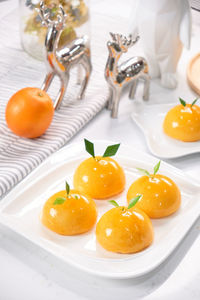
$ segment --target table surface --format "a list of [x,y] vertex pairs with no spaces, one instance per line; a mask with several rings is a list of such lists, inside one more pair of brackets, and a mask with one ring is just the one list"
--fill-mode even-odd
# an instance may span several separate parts
[[[144,299],[149,300],[166,299],[186,300],[191,299],[196,300],[200,300],[200,262],[199,258],[200,240],[199,232],[200,226],[200,220],[197,220],[185,239],[168,260],[159,268],[148,276],[137,280],[119,281],[107,281],[92,277],[87,276],[70,269],[60,261],[41,249],[36,247],[2,226],[0,228],[0,279],[1,285],[0,300],[37,299],[68,299],[72,300],[91,299]],[[131,103],[128,99],[127,92],[125,92],[122,97],[120,108],[120,114],[118,119],[110,119],[108,111],[104,110],[72,139],[69,143],[80,142],[83,138],[94,139],[104,139],[111,140],[127,144],[139,150],[149,153],[143,134],[132,121],[130,116],[130,112],[132,108]],[[195,94],[188,88],[185,77],[185,71],[186,63],[198,50],[198,46],[196,37],[199,27],[197,15],[193,12],[195,24],[193,31],[192,46],[190,51],[185,50],[178,69],[179,83],[177,89],[172,91],[163,89],[159,86],[159,82],[156,80],[152,82],[151,91],[151,97],[155,103],[159,102],[162,94],[163,102],[169,102],[169,99],[176,99],[179,95],[187,99],[193,99]],[[124,16],[127,14],[127,8],[130,7],[131,0],[118,1],[108,0],[96,1],[92,1],[92,10],[97,11],[103,14],[109,14],[112,10],[115,15]],[[167,162],[181,169],[192,176],[199,178],[200,154],[197,154],[168,161]],[[0,18],[7,14],[11,8],[16,7],[18,3],[16,0],[11,0],[0,3]],[[141,93],[140,88],[137,93]]]

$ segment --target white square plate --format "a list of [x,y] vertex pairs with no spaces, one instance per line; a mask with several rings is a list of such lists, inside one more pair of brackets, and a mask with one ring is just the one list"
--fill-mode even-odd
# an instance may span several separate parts
[[[71,185],[74,170],[83,159],[88,157],[82,141],[82,144],[74,144],[64,148],[50,157],[8,194],[0,204],[0,222],[22,236],[55,255],[67,263],[72,265],[77,268],[96,275],[112,278],[131,278],[143,275],[148,272],[154,269],[166,259],[184,237],[199,215],[200,209],[200,184],[192,180],[181,171],[163,162],[161,164],[160,172],[172,178],[178,185],[182,194],[182,204],[180,210],[172,216],[158,220],[153,220],[153,224],[155,232],[155,238],[153,244],[145,250],[139,253],[126,255],[109,252],[100,247],[96,242],[95,237],[95,228],[89,232],[85,234],[74,236],[60,236],[43,227],[40,222],[39,217],[43,205],[50,195],[63,188],[66,179]],[[126,205],[126,195],[128,188],[133,181],[141,175],[137,172],[136,167],[146,168],[151,170],[158,160],[146,154],[137,152],[130,147],[121,145],[116,158],[123,167],[126,175],[126,189],[120,196],[115,197],[119,203]],[[106,200],[96,201],[99,217],[106,211],[112,207]],[[113,143],[106,141],[97,141],[95,144],[96,153],[100,154],[103,153],[107,145]]]
[[167,136],[163,131],[163,124],[164,118],[166,114],[170,109],[176,105],[175,103],[167,104],[163,104],[149,105],[142,102],[135,101],[132,116],[131,114],[132,118],[141,129],[144,134],[149,148],[152,153],[157,156],[163,158],[174,158],[179,157],[190,154],[200,152],[200,141],[194,142],[184,142],[176,140]]

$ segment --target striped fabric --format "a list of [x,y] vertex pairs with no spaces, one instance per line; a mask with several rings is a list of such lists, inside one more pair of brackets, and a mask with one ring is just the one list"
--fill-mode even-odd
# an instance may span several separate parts
[[[71,77],[69,88],[65,97],[65,101],[59,111],[55,113],[54,119],[50,127],[44,135],[37,139],[26,139],[20,138],[13,134],[7,127],[5,121],[5,107],[8,100],[15,91],[27,86],[33,86],[40,87],[45,74],[45,67],[43,63],[35,60],[22,51],[19,40],[17,11],[15,11],[2,19],[0,22],[0,34],[1,38],[0,51],[0,199],[13,187],[43,161],[52,153],[60,148],[101,110],[105,106],[108,96],[108,90],[107,85],[104,79],[104,68],[106,60],[107,52],[105,48],[105,39],[108,37],[101,37],[101,28],[92,28],[96,35],[93,35],[92,53],[93,71],[87,92],[84,100],[75,100],[79,87],[72,84],[76,82],[76,71],[74,70]],[[54,98],[58,87],[55,82],[50,91],[50,95]],[[102,20],[98,20],[97,24],[102,24]]]

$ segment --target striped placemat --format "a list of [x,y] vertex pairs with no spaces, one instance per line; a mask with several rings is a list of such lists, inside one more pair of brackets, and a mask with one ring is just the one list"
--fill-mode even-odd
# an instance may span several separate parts
[[[101,110],[105,107],[108,97],[108,88],[104,78],[104,70],[107,54],[105,42],[108,37],[105,33],[106,29],[102,31],[102,24],[108,25],[109,18],[103,20],[101,16],[95,16],[95,22],[92,26],[92,31],[93,35],[91,48],[92,52],[93,71],[86,95],[85,100],[76,100],[76,95],[80,87],[75,85],[76,79],[76,71],[72,72],[69,88],[65,97],[65,101],[60,110],[56,112],[52,123],[50,127],[42,137],[35,139],[25,139],[15,136],[7,127],[5,121],[5,107],[8,100],[14,92],[24,87],[31,86],[40,87],[45,75],[45,67],[43,63],[36,60],[29,56],[21,49],[18,28],[18,16],[17,11],[14,11],[0,20],[0,34],[1,38],[0,51],[0,199],[13,187],[51,154],[60,148]],[[54,98],[57,93],[58,84],[55,83],[49,94]]]

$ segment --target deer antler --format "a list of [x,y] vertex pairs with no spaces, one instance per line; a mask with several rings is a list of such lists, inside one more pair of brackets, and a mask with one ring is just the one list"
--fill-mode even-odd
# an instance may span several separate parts
[[58,19],[57,20],[58,23],[63,24],[65,23],[67,16],[67,15],[64,10],[62,6],[63,5],[59,5],[60,12],[57,16]]
[[36,8],[36,10],[39,14],[40,17],[42,21],[42,25],[47,26],[52,23],[52,20],[50,18],[50,13],[46,6],[45,5],[43,1],[40,2],[40,7],[38,8]]
[[112,39],[112,40],[116,42],[117,41],[116,38],[116,34],[115,34],[111,32],[109,33]]
[[125,36],[124,39],[123,45],[128,48],[133,46],[139,39],[141,37],[137,36],[136,37],[134,40],[133,38],[131,34],[130,33],[128,40]]
[[131,47],[139,40],[139,36],[137,36],[134,40],[132,36],[133,35],[129,35],[127,39],[127,37],[120,34],[118,34],[110,33],[110,35],[113,41],[116,43],[121,47],[123,46],[125,49],[129,49],[127,48]]
[[110,32],[110,35],[113,41],[117,43],[119,46],[122,45],[122,35],[118,34],[115,34]]
[[59,12],[57,16],[57,20],[53,21],[50,18],[50,12],[47,7],[44,3],[43,1],[40,2],[40,6],[39,10],[38,7],[36,10],[38,11],[39,15],[40,16],[42,21],[42,25],[49,26],[51,24],[59,25],[63,25],[65,22],[67,15],[66,15],[64,10],[62,6],[63,5],[59,5],[60,12]]

